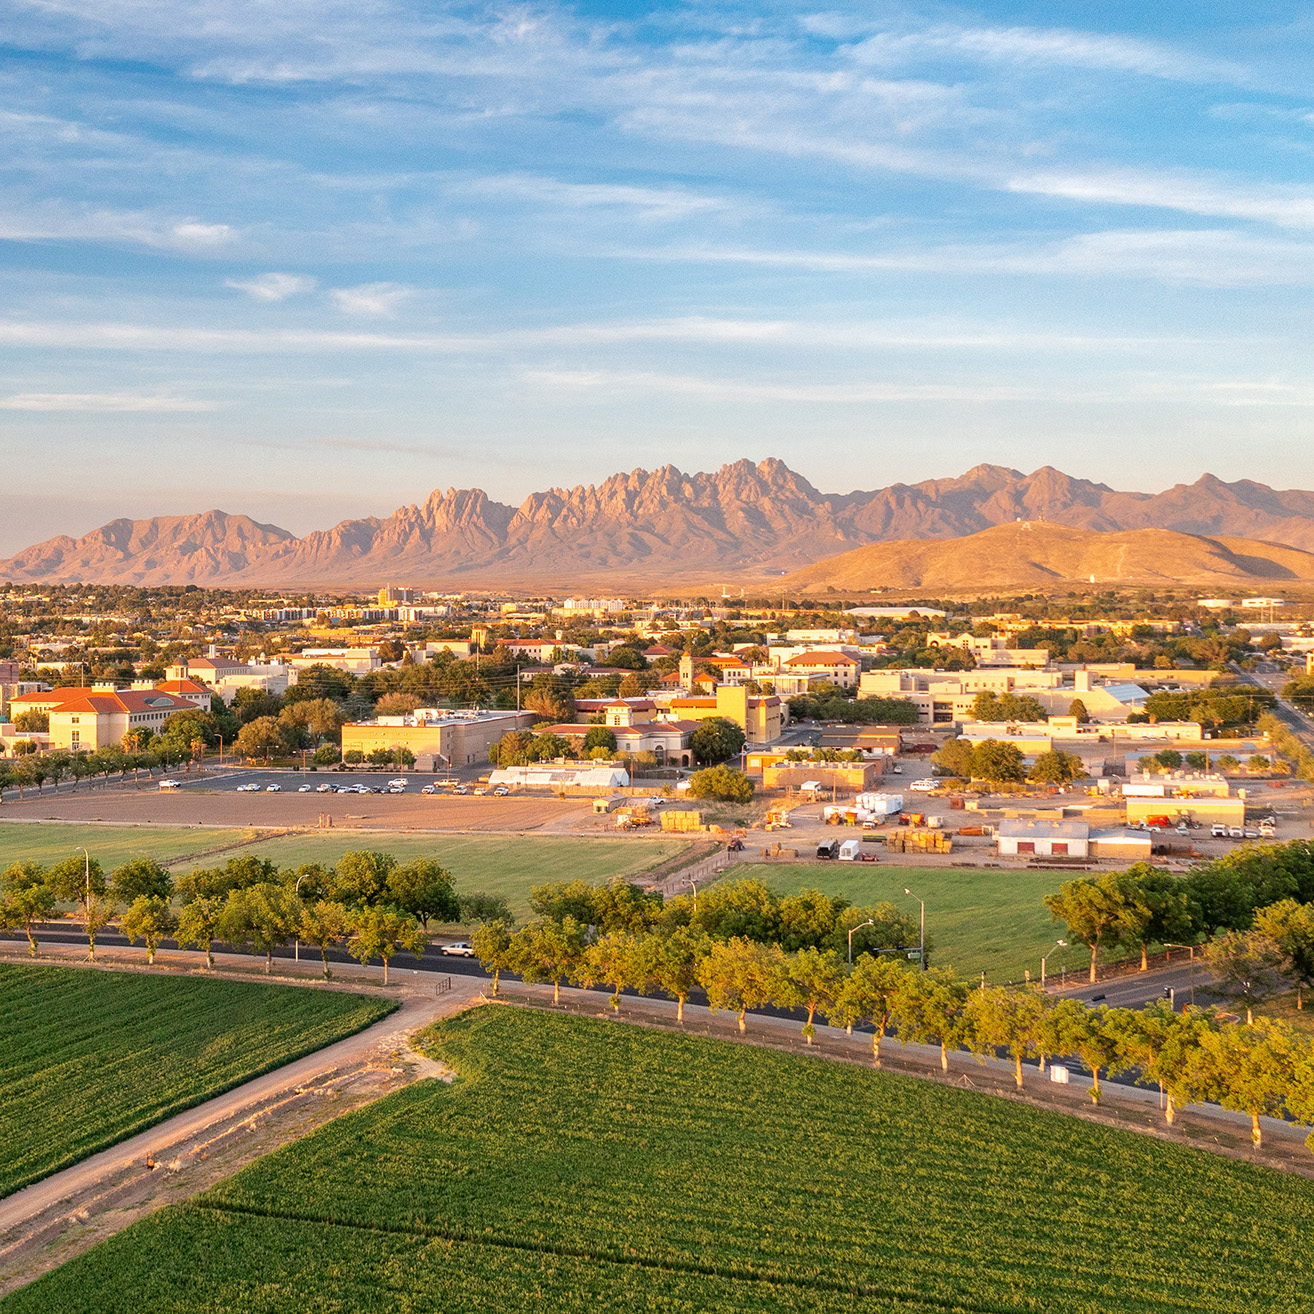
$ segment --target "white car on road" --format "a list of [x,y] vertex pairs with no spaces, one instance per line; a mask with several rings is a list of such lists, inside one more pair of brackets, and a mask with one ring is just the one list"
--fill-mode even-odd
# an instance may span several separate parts
[[249,782],[236,787],[236,792],[259,792],[261,788],[257,782]]
[[404,791],[408,785],[408,780],[405,778],[396,778],[388,782],[390,789]]
[[160,790],[174,790],[180,788],[181,782],[173,779],[161,779],[158,786]]
[[440,952],[449,956],[457,956],[470,958],[476,955],[470,942],[458,941],[440,947]]
[[275,783],[265,786],[265,792],[282,792],[282,785]]
[[910,782],[904,787],[913,792],[930,792],[939,787],[938,782],[932,778],[922,778]]

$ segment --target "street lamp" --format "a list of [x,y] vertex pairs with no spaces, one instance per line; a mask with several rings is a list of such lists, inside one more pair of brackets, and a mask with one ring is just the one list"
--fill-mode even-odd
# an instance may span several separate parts
[[1061,939],[1056,941],[1055,949],[1051,949],[1046,955],[1041,958],[1041,983],[1042,989],[1045,984],[1046,976],[1046,965],[1048,957],[1052,955],[1056,949],[1068,947],[1068,941]]
[[[686,879],[691,887],[693,898],[693,913],[696,918],[697,915],[697,887],[695,878],[686,875]],[[850,965],[851,963],[851,955],[850,957]]]
[[[920,923],[919,960],[920,970],[924,972],[926,968],[925,941],[925,904],[923,900],[917,899],[921,907]],[[913,896],[910,889],[905,887],[904,892],[906,896],[917,898],[917,896]]]
[[870,926],[875,924],[873,919],[869,919],[852,927],[848,932],[848,965],[851,970],[852,967],[852,940],[855,931],[865,926]]

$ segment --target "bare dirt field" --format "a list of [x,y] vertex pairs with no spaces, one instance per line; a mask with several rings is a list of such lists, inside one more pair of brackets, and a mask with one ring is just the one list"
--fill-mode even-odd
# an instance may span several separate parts
[[568,828],[590,815],[589,799],[463,797],[459,796],[299,794],[294,792],[246,794],[192,790],[169,792],[154,789],[51,794],[6,799],[0,809],[3,820],[45,820],[69,822],[113,822],[175,826],[206,825],[230,828],[257,828],[261,831],[319,826],[321,817],[331,819],[333,828],[466,831],[530,831],[562,825]]

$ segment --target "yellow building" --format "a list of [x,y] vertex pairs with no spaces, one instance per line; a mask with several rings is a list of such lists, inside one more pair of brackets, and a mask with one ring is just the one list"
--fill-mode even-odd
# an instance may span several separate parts
[[775,696],[750,695],[745,687],[734,685],[721,685],[716,688],[714,697],[680,698],[672,700],[670,710],[678,719],[701,720],[720,717],[739,725],[750,744],[768,744],[779,738],[783,732],[786,714],[784,700]]
[[512,730],[531,729],[540,718],[533,712],[471,712],[418,709],[416,713],[345,725],[342,729],[343,755],[359,750],[365,757],[379,749],[407,749],[415,756],[417,769],[426,770],[487,762],[489,748]]

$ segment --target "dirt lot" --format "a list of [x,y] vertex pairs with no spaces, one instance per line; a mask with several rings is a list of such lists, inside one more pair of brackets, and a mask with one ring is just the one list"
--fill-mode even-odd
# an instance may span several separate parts
[[332,820],[333,828],[412,829],[455,831],[518,831],[568,829],[591,814],[588,799],[510,798],[405,795],[265,794],[187,790],[166,793],[154,788],[139,791],[110,789],[32,796],[20,800],[10,795],[0,807],[0,819],[118,822],[180,826],[200,825],[267,830],[319,826],[321,815]]

